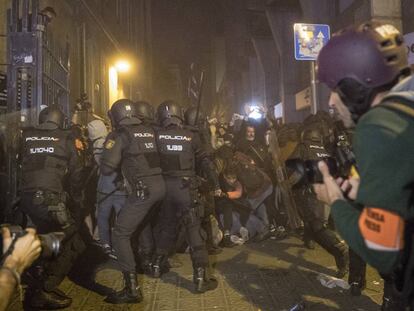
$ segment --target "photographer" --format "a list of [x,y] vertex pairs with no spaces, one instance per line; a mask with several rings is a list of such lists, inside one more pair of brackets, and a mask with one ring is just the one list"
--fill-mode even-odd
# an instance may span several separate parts
[[8,228],[4,227],[2,229],[2,235],[3,245],[2,243],[3,253],[1,258],[0,271],[0,311],[6,310],[7,307],[14,293],[16,288],[20,286],[20,277],[24,270],[30,266],[39,256],[41,251],[41,244],[34,229],[27,229],[27,234],[19,238],[14,242]]
[[336,180],[332,177],[326,164],[319,162],[319,168],[323,175],[323,183],[314,187],[319,199],[331,205],[331,212],[338,230],[353,250],[381,273],[387,275],[386,283],[395,282],[393,293],[388,292],[393,286],[388,286],[384,292],[383,310],[404,310],[403,302],[414,311],[412,268],[414,257],[412,253],[412,185],[414,181],[413,150],[412,138],[414,134],[414,98],[412,77],[401,80],[410,75],[405,45],[401,34],[393,26],[370,22],[354,28],[343,31],[334,36],[321,51],[318,58],[319,80],[325,83],[332,90],[329,105],[337,110],[345,125],[350,126],[357,122],[354,140],[354,148],[360,179],[353,178]]

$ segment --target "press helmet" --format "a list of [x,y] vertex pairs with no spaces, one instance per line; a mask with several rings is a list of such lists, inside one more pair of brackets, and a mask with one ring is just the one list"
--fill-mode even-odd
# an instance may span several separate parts
[[368,110],[375,96],[379,93],[391,89],[401,78],[410,74],[410,69],[408,63],[406,49],[402,35],[394,26],[373,21],[364,23],[359,26],[346,29],[336,33],[320,52],[317,60],[318,76],[319,81],[323,82],[331,89],[337,92],[350,111],[355,121]]

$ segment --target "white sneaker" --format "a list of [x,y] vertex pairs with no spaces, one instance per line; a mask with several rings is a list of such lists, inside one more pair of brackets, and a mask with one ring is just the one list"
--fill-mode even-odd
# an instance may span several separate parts
[[249,240],[249,233],[248,229],[242,226],[239,231],[241,237],[245,242]]
[[232,235],[231,234],[230,239],[234,244],[240,245],[244,244],[245,241],[241,238],[236,235]]

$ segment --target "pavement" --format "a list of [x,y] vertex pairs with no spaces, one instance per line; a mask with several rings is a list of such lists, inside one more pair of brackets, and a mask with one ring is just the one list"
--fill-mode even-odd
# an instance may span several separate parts
[[[317,277],[320,273],[333,276],[335,272],[335,263],[333,257],[317,246],[315,250],[309,250],[303,247],[301,241],[294,236],[282,241],[268,240],[261,243],[253,243],[226,249],[220,254],[210,258],[213,263],[213,270],[219,284],[215,290],[199,295],[192,293],[192,271],[189,254],[179,254],[176,258],[184,264],[180,268],[174,268],[160,279],[154,279],[140,275],[139,279],[144,291],[144,301],[136,305],[111,305],[104,302],[105,295],[108,291],[120,289],[122,285],[121,274],[111,262],[104,262],[96,250],[90,248],[80,259],[70,277],[65,279],[60,288],[74,299],[71,307],[63,310],[130,310],[167,311],[184,310],[235,311],[277,311],[288,310],[299,302],[304,302],[307,310],[323,311],[328,310],[367,311],[380,310],[383,288],[383,279],[369,266],[367,274],[367,288],[360,297],[353,297],[345,290],[339,287],[329,288],[322,286]],[[8,310],[24,310],[17,296]],[[87,282],[93,277],[96,282]]]

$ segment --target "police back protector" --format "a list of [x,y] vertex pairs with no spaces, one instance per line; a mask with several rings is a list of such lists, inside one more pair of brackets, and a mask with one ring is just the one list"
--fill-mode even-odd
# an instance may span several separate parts
[[63,192],[63,187],[62,183],[67,171],[70,154],[68,149],[71,132],[61,129],[47,130],[35,128],[31,128],[23,132],[22,142],[23,146],[22,151],[22,179],[20,189],[23,191],[47,190],[59,192]]
[[178,128],[160,129],[157,135],[159,152],[161,160],[161,166],[164,174],[171,176],[193,176],[195,169],[195,161],[194,152],[192,147],[193,133],[187,129]]
[[128,144],[123,153],[123,158],[121,167],[123,174],[128,181],[134,183],[137,178],[162,174],[161,173],[160,160],[157,149],[155,134],[154,130],[150,127],[141,124],[139,125],[134,125],[121,127],[119,131],[127,136],[128,140]]

